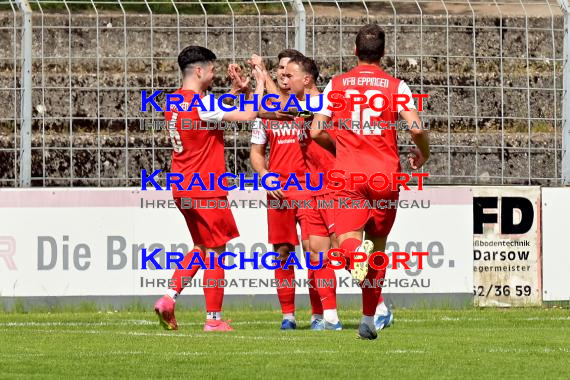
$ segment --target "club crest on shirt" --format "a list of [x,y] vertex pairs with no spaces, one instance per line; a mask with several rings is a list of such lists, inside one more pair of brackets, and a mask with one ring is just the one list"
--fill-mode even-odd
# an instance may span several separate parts
[[[190,105],[190,103],[188,102],[182,102],[180,105],[180,109],[181,107],[183,111],[187,111]],[[175,105],[171,105],[171,108],[170,108],[172,112],[177,112],[179,111],[177,106]]]

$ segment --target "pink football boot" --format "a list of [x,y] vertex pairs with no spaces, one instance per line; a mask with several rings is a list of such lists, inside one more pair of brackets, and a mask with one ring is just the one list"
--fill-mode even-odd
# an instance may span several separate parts
[[174,312],[175,308],[175,302],[169,295],[165,295],[156,301],[154,306],[154,310],[158,316],[160,324],[167,330],[177,330],[178,328],[177,323]]
[[204,330],[205,332],[216,331],[234,331],[232,327],[227,323],[231,321],[215,320],[207,320],[204,326]]

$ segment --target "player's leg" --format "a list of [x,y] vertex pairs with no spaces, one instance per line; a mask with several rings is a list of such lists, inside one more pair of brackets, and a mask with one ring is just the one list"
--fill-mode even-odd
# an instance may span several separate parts
[[164,296],[157,300],[154,306],[155,311],[159,318],[160,323],[166,330],[176,330],[178,327],[174,312],[176,300],[188,282],[193,278],[200,267],[199,262],[199,258],[204,258],[205,247],[202,245],[195,245],[193,250],[187,253],[181,263],[181,268],[176,269],[169,283],[173,283]]
[[[309,274],[314,278],[313,284],[318,293],[320,302],[323,310],[323,316],[322,321],[313,322],[311,328],[317,330],[341,330],[342,326],[338,317],[336,301],[336,275],[333,269],[327,267],[328,263],[328,258],[327,253],[330,248],[336,245],[336,235],[334,232],[334,209],[314,209],[305,209],[305,225],[309,235],[310,256],[309,259],[313,266],[320,266],[320,269],[309,269]],[[320,198],[316,197],[315,205]]]
[[282,330],[296,329],[295,310],[295,276],[294,265],[285,266],[290,254],[295,251],[295,246],[299,244],[297,232],[297,212],[295,209],[285,208],[267,208],[269,243],[274,244],[274,250],[278,255],[281,264],[275,271],[275,277],[278,281],[277,293],[283,316],[281,328]]
[[[376,339],[378,330],[375,324],[375,315],[381,293],[381,287],[379,287],[378,282],[383,279],[386,271],[385,269],[381,270],[373,268],[368,262],[368,271],[366,276],[361,285],[362,291],[362,311],[363,315],[359,329],[359,334],[362,339]],[[374,245],[374,251],[383,250],[385,246],[386,237],[372,237],[370,238]],[[374,260],[374,264],[378,266],[382,265],[382,258],[377,256]]]
[[[364,233],[364,229],[371,215],[371,211],[367,209],[352,208],[353,201],[358,200],[361,205],[368,196],[365,191],[356,189],[359,191],[351,191],[341,190],[335,194],[336,204],[340,205],[340,201],[345,197],[344,202],[348,202],[349,207],[337,207],[335,211],[335,226],[340,248],[346,250],[347,253],[354,252],[362,252],[369,256],[373,249],[373,243],[367,240],[363,241]],[[363,289],[363,315],[358,330],[359,336],[364,339],[377,339],[377,334],[374,325],[374,313],[376,304],[374,304],[374,310],[370,312],[368,292],[366,298],[364,296],[364,286]],[[370,276],[376,276],[375,272],[370,270],[366,260],[365,265],[353,263],[350,271],[353,278],[358,280],[363,285],[366,278]]]
[[312,313],[311,318],[311,329],[315,329],[315,326],[323,321],[323,308],[318,290],[317,289],[317,282],[315,278],[315,271],[311,269],[308,269],[308,283],[309,289],[308,289],[311,308]]
[[[178,198],[176,203],[184,217],[195,245],[194,249],[181,260],[181,268],[177,268],[173,276],[175,286],[168,290],[168,294],[159,299],[155,305],[155,310],[163,327],[170,330],[177,328],[174,312],[176,300],[185,285],[196,273],[200,266],[200,261],[204,262],[206,251],[223,251],[227,242],[234,238],[239,237],[239,233],[230,209],[182,209]],[[223,288],[211,291],[212,299],[218,299],[213,303],[221,303],[223,299]],[[223,277],[224,273],[222,268],[217,265],[212,271],[212,278]],[[223,197],[215,199],[217,201],[227,199]],[[218,247],[210,250],[206,247]]]
[[[386,269],[379,270],[369,266],[369,271],[362,286],[363,314],[363,322],[366,326],[361,325],[362,329],[359,330],[361,337],[367,339],[374,339],[378,331],[385,327],[387,320],[381,321],[377,321],[376,314],[382,290],[383,281],[386,274]],[[385,251],[387,238],[395,221],[396,213],[396,208],[377,209],[372,209],[370,218],[365,226],[366,234],[373,244],[373,251]],[[370,200],[379,200],[383,199],[392,201],[398,199],[399,192],[389,190],[383,191],[369,191]],[[374,263],[380,267],[383,263],[383,259],[377,256]]]
[[[311,318],[311,328],[312,328],[323,321],[323,306],[319,292],[317,288],[317,280],[315,277],[315,270],[308,269],[308,279],[309,289],[308,289],[311,308],[312,313]],[[308,240],[302,240],[303,253],[311,255],[309,259],[312,263],[313,257],[311,252],[310,243],[310,236]]]
[[281,330],[296,329],[295,308],[295,289],[294,285],[295,275],[294,267],[291,265],[287,267],[285,265],[290,253],[294,251],[295,249],[294,245],[287,243],[274,244],[274,250],[278,255],[278,259],[281,264],[275,271],[275,277],[278,281],[277,294],[283,316],[281,326]]
[[[371,213],[369,209],[352,208],[353,202],[357,202],[362,205],[366,199],[365,193],[358,188],[354,191],[343,190],[335,193],[335,204],[339,204],[340,200],[344,200],[348,207],[337,207],[335,211],[335,227],[338,238],[339,247],[346,251],[347,259],[351,258],[347,255],[352,252],[360,252],[366,254],[366,258],[372,253],[373,245],[369,240],[364,240],[364,228],[370,217]],[[367,260],[363,261],[355,261],[350,266],[350,271],[352,278],[362,282],[367,275],[368,267]]]
[[315,270],[309,270],[314,273],[315,285],[318,292],[323,309],[323,322],[315,326],[314,329],[335,330],[343,330],[338,315],[336,297],[336,275],[333,269],[327,267],[328,261],[326,254],[331,247],[331,238],[327,236],[310,235],[311,258],[310,258],[312,266],[322,262],[321,267]]
[[[224,287],[222,282],[225,278],[225,271],[221,264],[216,258],[225,251],[227,242],[239,236],[239,233],[231,209],[227,208],[213,208],[209,209],[199,210],[205,222],[201,224],[200,236],[203,240],[206,247],[206,267],[203,278],[204,284],[204,292],[206,308],[206,322],[204,327],[204,331],[231,331],[232,329],[227,323],[221,319],[224,294]],[[227,197],[217,199],[217,204],[221,200],[227,201]]]
[[198,225],[201,221],[195,210],[191,209],[183,209],[180,205],[180,198],[176,198],[175,202],[184,217],[191,236],[193,237],[195,245],[191,251],[187,253],[175,271],[170,282],[172,285],[164,296],[157,300],[154,306],[155,311],[159,318],[160,323],[166,330],[176,330],[178,327],[174,312],[176,300],[179,295],[185,287],[185,283],[189,281],[193,278],[200,267],[199,262],[204,259],[205,246],[202,244],[196,244],[196,239],[200,232]]
[[[319,293],[317,289],[317,283],[315,277],[315,271],[311,269],[308,269],[308,276],[309,288],[308,290],[312,313],[311,318],[311,327],[313,330],[315,326],[320,325],[323,320],[323,307]],[[301,240],[302,250],[304,253],[303,257],[308,254],[310,255],[311,248],[310,247],[310,213],[315,210],[298,208],[296,210],[296,220],[301,229]],[[312,257],[309,257],[309,261],[311,261]]]
[[[375,325],[377,331],[390,327],[393,323],[393,314],[387,306],[384,301],[384,297],[382,295],[383,288],[380,286],[375,286],[374,289],[378,294],[378,301],[374,317],[374,321]],[[374,237],[369,239],[374,243],[374,252],[379,251],[384,252],[386,245],[387,237]],[[381,276],[380,280],[383,280],[386,272],[385,270]],[[381,283],[383,286],[383,281]]]
[[205,261],[207,269],[204,269],[203,283],[203,287],[206,309],[206,322],[204,326],[204,331],[234,331],[227,322],[222,320],[222,310],[224,294],[224,287],[221,280],[225,279],[225,270],[221,266],[218,257],[227,249],[225,245],[209,249],[208,247]]

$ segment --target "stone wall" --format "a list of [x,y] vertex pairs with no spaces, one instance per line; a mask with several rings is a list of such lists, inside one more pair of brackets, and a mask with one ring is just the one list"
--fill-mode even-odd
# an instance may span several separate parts
[[[70,43],[68,15],[34,16],[34,26],[43,26],[43,44],[41,28],[34,29],[33,147],[33,177],[48,177],[48,181],[34,180],[35,185],[95,186],[134,185],[142,167],[168,168],[170,150],[166,132],[140,131],[139,120],[153,114],[140,112],[140,89],[157,89],[169,91],[180,83],[176,60],[178,45],[205,44],[219,56],[214,92],[221,93],[226,88],[225,67],[233,56],[239,63],[255,52],[271,58],[269,65],[274,65],[277,53],[286,45],[285,26],[288,21],[288,40],[291,46],[294,40],[293,18],[276,15],[259,18],[255,16],[237,16],[233,19],[227,16],[208,16],[207,41],[203,16],[180,16],[180,41],[177,34],[176,19],[171,15],[154,15],[152,34],[149,15],[127,14],[125,27],[123,14],[101,13],[98,21],[90,15],[74,14],[71,20],[72,32]],[[550,184],[560,173],[560,124],[546,118],[561,117],[563,18],[559,15],[536,14],[527,19],[520,14],[498,16],[492,12],[481,13],[474,21],[470,12],[458,11],[447,18],[439,14],[426,14],[422,17],[404,12],[395,19],[392,14],[378,11],[370,19],[385,26],[387,55],[383,62],[387,71],[407,81],[415,93],[424,92],[430,95],[424,116],[432,128],[433,155],[428,167],[434,183],[500,183],[503,175],[505,183],[529,183],[529,165],[531,183]],[[324,86],[331,76],[354,65],[355,61],[351,56],[355,34],[366,19],[360,12],[347,12],[342,21],[342,41],[339,32],[339,18],[330,8],[316,12],[314,24],[309,16],[306,40],[307,54],[316,58],[321,72],[320,86]],[[0,60],[0,82],[3,90],[0,99],[0,179],[15,179],[15,147],[19,147],[19,140],[14,138],[14,109],[19,110],[19,93],[8,88],[19,87],[18,79],[14,84],[14,60]],[[247,131],[227,135],[227,146],[238,147],[227,151],[228,169],[249,172]],[[19,37],[4,30],[0,35],[0,55],[10,58],[19,50]],[[0,14],[0,21],[9,26],[14,22],[12,14]],[[408,137],[401,132],[401,145],[409,143]],[[402,158],[408,149],[402,147]]]

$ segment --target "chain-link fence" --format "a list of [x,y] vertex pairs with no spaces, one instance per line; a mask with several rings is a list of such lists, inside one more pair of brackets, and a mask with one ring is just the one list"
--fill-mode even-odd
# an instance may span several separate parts
[[[62,1],[0,1],[1,32],[0,111],[0,187],[26,185],[26,166],[30,169],[31,186],[138,186],[141,168],[169,170],[171,147],[166,130],[141,130],[142,122],[162,120],[162,113],[140,111],[141,90],[170,92],[181,84],[175,57],[183,47],[193,44],[209,47],[219,57],[214,92],[220,94],[230,88],[224,72],[228,62],[243,63],[253,52],[267,58],[270,69],[275,67],[279,50],[296,47],[317,60],[321,73],[319,86],[323,88],[331,77],[355,65],[354,40],[359,27],[371,21],[382,25],[386,32],[386,55],[382,63],[387,72],[407,81],[414,93],[429,93],[423,117],[431,127],[432,157],[423,170],[430,172],[430,183],[471,184],[533,184],[552,185],[562,182],[564,141],[563,92],[565,62],[565,0],[560,4],[553,0],[527,1],[277,1]],[[248,132],[226,132],[226,156],[229,171],[250,173]],[[402,158],[406,155],[411,142],[405,132],[400,133]],[[30,161],[25,160],[27,143],[31,149]],[[30,31],[30,43],[26,43],[26,30]],[[26,63],[32,63],[26,76]],[[29,13],[22,11],[28,3]]]

